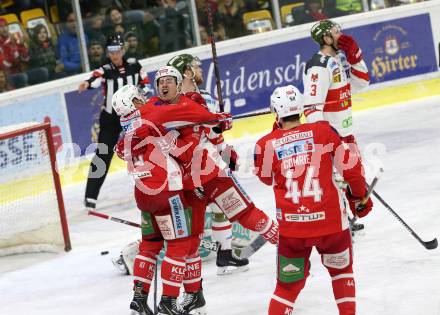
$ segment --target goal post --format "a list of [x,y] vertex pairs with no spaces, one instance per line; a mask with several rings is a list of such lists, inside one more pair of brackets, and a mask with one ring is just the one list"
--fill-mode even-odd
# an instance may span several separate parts
[[50,123],[24,123],[26,124],[13,125],[0,128],[0,256],[21,253],[48,251],[71,251],[71,245],[60,179],[56,166],[56,156]]

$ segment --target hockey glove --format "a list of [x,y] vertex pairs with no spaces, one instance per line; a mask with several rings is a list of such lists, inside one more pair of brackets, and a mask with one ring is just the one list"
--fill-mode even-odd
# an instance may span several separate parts
[[185,93],[185,96],[198,103],[206,107],[207,107],[206,101],[201,94],[200,94],[196,92],[189,92]]
[[171,130],[165,133],[165,135],[157,137],[154,138],[154,142],[157,148],[159,148],[164,154],[168,154],[176,148],[176,140],[178,137],[180,133],[176,130]]
[[371,198],[368,198],[368,200],[362,203],[362,199],[357,197],[351,196],[348,192],[347,194],[347,200],[348,198],[350,208],[353,214],[354,215],[360,218],[364,217],[372,210],[373,204]]
[[[232,128],[232,115],[229,113],[224,112],[216,114],[218,120],[221,120],[220,124],[218,126],[220,131],[223,132]],[[214,130],[215,126],[213,129],[214,131],[218,133],[216,130]]]
[[123,136],[117,143],[114,148],[114,152],[116,153],[119,158],[126,161],[131,160],[132,157],[137,157],[137,156],[142,154],[144,149],[142,147],[138,147],[138,145],[141,141],[141,139],[137,138],[132,138],[130,143],[125,143],[125,139]]
[[277,245],[279,240],[279,227],[277,222],[272,220],[270,221],[272,222],[268,222],[268,226],[269,225],[265,232],[261,233],[261,236],[265,239],[272,244]]
[[362,52],[354,38],[348,35],[343,34],[339,37],[338,42],[338,46],[345,54],[349,63],[353,65],[356,64],[362,60],[363,56],[362,57]]
[[239,166],[238,161],[238,154],[235,150],[233,146],[229,145],[226,145],[224,149],[220,153],[222,158],[225,163],[227,163],[231,171],[238,171]]

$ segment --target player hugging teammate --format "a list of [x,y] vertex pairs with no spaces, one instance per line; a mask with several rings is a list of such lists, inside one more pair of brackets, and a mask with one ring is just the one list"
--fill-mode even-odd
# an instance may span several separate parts
[[[214,125],[222,132],[232,127],[231,115],[227,113],[211,113],[203,103],[203,98],[197,93],[192,93],[187,96],[181,94],[182,75],[173,67],[168,66],[158,69],[154,83],[159,94],[146,102],[135,86],[127,86],[116,93],[113,99],[113,107],[121,117],[121,123],[126,134],[117,145],[117,155],[127,161],[129,171],[136,179],[135,198],[142,215],[142,238],[134,264],[134,284],[135,292],[131,308],[142,314],[152,314],[147,304],[147,297],[153,277],[156,259],[165,239],[167,247],[161,270],[163,293],[159,306],[159,314],[188,314],[195,309],[202,315],[205,303],[201,283],[201,261],[198,251],[204,224],[204,212],[208,203],[214,203],[231,222],[237,221],[244,227],[259,233],[271,243],[276,244],[278,236],[278,225],[252,203],[207,135]],[[181,304],[176,301],[182,284],[186,293],[185,298]],[[213,120],[214,124],[199,124]],[[187,126],[188,122],[196,126]],[[231,197],[236,202],[230,203]],[[197,273],[189,272],[196,269]]]

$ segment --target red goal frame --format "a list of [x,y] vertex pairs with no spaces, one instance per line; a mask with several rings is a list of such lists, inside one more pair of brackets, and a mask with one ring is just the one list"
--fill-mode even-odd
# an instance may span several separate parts
[[61,185],[60,179],[57,168],[56,163],[56,155],[53,140],[52,132],[50,123],[41,123],[36,125],[35,125],[18,129],[1,134],[0,135],[0,141],[13,137],[15,137],[34,132],[44,130],[46,136],[50,161],[53,178],[57,200],[64,241],[64,250],[67,252],[72,250],[65,208]]

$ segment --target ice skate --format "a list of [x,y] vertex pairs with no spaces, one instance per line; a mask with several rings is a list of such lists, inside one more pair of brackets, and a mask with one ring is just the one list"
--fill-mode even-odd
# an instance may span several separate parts
[[181,301],[180,305],[185,312],[190,314],[197,315],[205,315],[207,314],[206,307],[206,302],[204,298],[203,291],[202,287],[200,290],[194,293],[184,293],[184,297],[182,303]]
[[135,286],[134,292],[134,296],[132,301],[130,304],[130,309],[134,311],[133,313],[135,314],[144,315],[154,315],[153,311],[150,309],[147,303],[148,298],[148,294],[146,294],[143,290],[142,283],[138,282]]
[[181,306],[177,303],[177,299],[176,297],[166,296],[162,296],[161,300],[158,306],[158,315],[189,315],[191,314],[185,312]]
[[217,257],[216,264],[218,268],[217,271],[217,275],[226,275],[234,273],[243,272],[249,270],[248,263],[249,265],[249,260],[245,258],[246,259],[241,259],[236,256],[231,249],[226,250],[222,250],[220,245],[217,253]]

